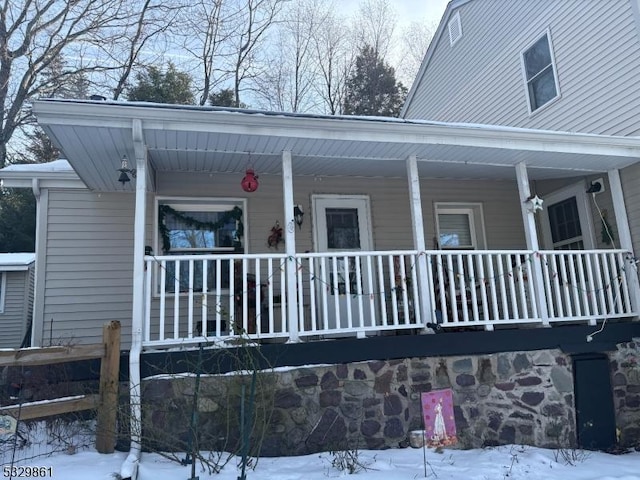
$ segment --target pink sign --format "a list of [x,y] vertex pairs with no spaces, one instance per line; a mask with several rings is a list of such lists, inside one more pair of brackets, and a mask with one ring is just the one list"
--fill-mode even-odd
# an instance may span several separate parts
[[442,390],[427,392],[422,392],[421,397],[422,408],[425,430],[425,441],[427,447],[435,447],[451,445],[457,443],[456,429],[453,406],[453,397],[451,388]]

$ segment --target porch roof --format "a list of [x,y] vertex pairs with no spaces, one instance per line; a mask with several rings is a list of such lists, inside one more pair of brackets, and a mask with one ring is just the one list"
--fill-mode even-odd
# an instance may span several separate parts
[[470,124],[460,124],[375,117],[331,116],[269,112],[215,107],[186,106],[131,102],[48,99],[34,102],[33,110],[39,122],[89,188],[100,191],[120,191],[117,172],[123,155],[134,158],[133,124],[139,119],[151,169],[156,172],[171,171],[218,173],[242,173],[251,164],[260,175],[281,173],[282,151],[292,151],[293,175],[328,176],[367,176],[406,177],[405,160],[412,155],[417,155],[420,177],[436,178],[515,178],[515,164],[526,162],[530,179],[546,179],[605,172],[635,163],[640,157],[640,139]]

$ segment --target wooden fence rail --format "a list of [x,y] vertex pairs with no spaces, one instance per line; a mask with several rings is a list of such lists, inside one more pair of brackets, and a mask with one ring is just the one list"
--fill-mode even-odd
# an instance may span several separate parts
[[103,326],[103,343],[94,345],[62,346],[8,350],[0,350],[0,368],[7,367],[49,365],[101,358],[100,383],[99,394],[82,395],[4,406],[0,406],[0,415],[9,415],[20,420],[29,420],[85,410],[97,409],[96,450],[101,453],[113,453],[115,444],[120,352],[120,322],[112,321]]

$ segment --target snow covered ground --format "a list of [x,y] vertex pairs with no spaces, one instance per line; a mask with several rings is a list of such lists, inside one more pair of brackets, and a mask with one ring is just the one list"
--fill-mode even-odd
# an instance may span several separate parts
[[[517,480],[521,479],[542,480],[640,480],[640,451],[619,455],[613,455],[597,452],[567,451],[572,464],[567,464],[560,452],[532,447],[515,445],[472,450],[445,449],[440,454],[430,450],[426,451],[426,478],[436,480],[454,479],[458,480]],[[332,467],[332,456],[329,452],[298,457],[261,458],[254,470],[247,470],[247,480],[325,480],[329,478],[345,477],[349,475]],[[407,448],[381,451],[363,450],[359,452],[359,462],[367,468],[350,478],[363,478],[370,480],[425,479],[425,468],[422,449]],[[73,455],[57,454],[51,457],[36,459],[37,465],[53,468],[53,478],[63,480],[108,480],[116,478],[126,454],[120,453],[102,455],[95,452],[85,451]],[[192,467],[179,465],[157,455],[143,453],[139,471],[139,480],[190,480]],[[195,474],[201,479],[236,480],[241,473],[232,460],[219,474],[210,475],[198,468]]]

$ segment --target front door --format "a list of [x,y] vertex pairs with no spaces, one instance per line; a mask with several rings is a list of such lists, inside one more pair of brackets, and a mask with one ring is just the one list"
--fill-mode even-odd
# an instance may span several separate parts
[[589,202],[584,183],[582,182],[562,189],[545,196],[543,216],[543,228],[545,248],[549,250],[573,250],[594,249],[595,245]]
[[[372,242],[369,200],[368,196],[356,195],[315,195],[312,197],[314,218],[314,237],[317,252],[339,252],[372,251]],[[320,266],[322,281],[320,288],[325,288],[328,298],[321,306],[323,318],[327,317],[329,329],[348,328],[351,320],[351,327],[357,329],[360,320],[365,313],[359,309],[368,303],[359,301],[358,294],[363,294],[369,283],[364,277],[367,269],[358,268],[356,257],[343,257],[336,258],[335,264],[332,259],[326,259]],[[359,269],[360,282],[356,273]]]

